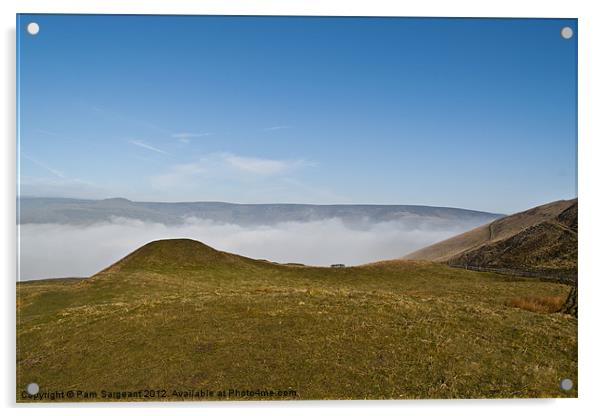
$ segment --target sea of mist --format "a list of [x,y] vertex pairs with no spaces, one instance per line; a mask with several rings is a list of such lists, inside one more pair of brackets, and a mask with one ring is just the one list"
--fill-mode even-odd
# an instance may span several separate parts
[[108,221],[85,225],[57,224],[19,224],[19,271],[21,280],[63,277],[81,277],[90,276],[108,266],[142,245],[157,239],[188,238],[200,241],[217,249],[259,259],[265,259],[278,262],[291,262],[324,266],[336,263],[355,265],[387,259],[398,258],[417,249],[460,233],[479,224],[462,223],[457,226],[409,227],[402,221],[369,223],[353,226],[337,218],[317,221],[299,222],[284,222],[273,225],[246,226],[189,217],[183,224],[174,225],[115,217]]

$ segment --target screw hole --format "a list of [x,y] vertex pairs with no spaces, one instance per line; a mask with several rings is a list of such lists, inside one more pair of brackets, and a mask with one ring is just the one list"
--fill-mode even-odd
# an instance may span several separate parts
[[37,35],[39,32],[40,28],[38,23],[34,22],[31,22],[27,24],[26,28],[27,32],[31,35]]
[[39,385],[36,383],[30,383],[26,386],[26,390],[28,394],[33,395],[37,394],[39,391]]
[[566,378],[561,380],[560,385],[561,389],[565,391],[570,391],[573,387],[573,383],[571,379]]
[[573,36],[573,29],[570,27],[566,26],[561,29],[561,36],[565,39],[571,39]]

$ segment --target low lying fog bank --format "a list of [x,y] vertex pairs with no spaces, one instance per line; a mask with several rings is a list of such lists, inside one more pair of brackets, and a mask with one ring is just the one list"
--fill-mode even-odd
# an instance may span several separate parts
[[259,259],[266,259],[278,262],[296,262],[311,265],[329,265],[335,263],[355,265],[386,259],[398,258],[417,249],[449,237],[473,227],[467,224],[448,229],[409,229],[401,222],[383,222],[360,228],[351,228],[338,219],[320,221],[282,223],[275,226],[255,226],[245,227],[233,224],[220,224],[205,220],[191,219],[185,225],[174,226],[117,218],[112,221],[86,226],[51,224],[20,224],[20,279],[26,280],[56,277],[89,276],[108,266],[142,245],[153,240],[172,238],[190,238],[200,241],[217,249]]

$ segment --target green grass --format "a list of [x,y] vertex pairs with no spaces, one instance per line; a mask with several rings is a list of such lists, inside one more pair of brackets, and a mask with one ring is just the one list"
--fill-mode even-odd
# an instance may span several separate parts
[[[221,253],[186,239],[148,245],[93,278],[23,282],[17,285],[17,401],[31,401],[20,394],[28,382],[37,382],[43,391],[112,391],[166,388],[168,396],[160,400],[180,400],[171,396],[173,390],[271,389],[296,391],[295,399],[404,399],[429,398],[577,397],[577,320],[566,314],[538,313],[509,306],[511,299],[533,296],[567,296],[570,287],[559,284],[464,270],[427,262],[395,261],[338,269],[279,265]],[[561,378],[572,378],[576,387],[568,393],[558,389]]]

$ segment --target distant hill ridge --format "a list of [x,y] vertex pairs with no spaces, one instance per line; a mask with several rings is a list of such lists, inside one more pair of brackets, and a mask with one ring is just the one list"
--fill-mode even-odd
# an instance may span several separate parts
[[561,276],[575,279],[577,274],[578,208],[578,199],[553,202],[502,218],[464,233],[409,254],[403,259],[426,260],[446,263],[455,266],[474,268],[506,270],[510,272],[538,275]]
[[438,227],[461,226],[467,229],[503,216],[499,214],[456,208],[409,205],[375,205],[355,204],[343,205],[281,204],[240,204],[220,202],[137,202],[122,198],[114,198],[98,200],[55,198],[21,197],[19,201],[18,223],[23,224],[37,223],[88,224],[112,220],[116,217],[167,224],[181,224],[191,217],[209,220],[221,223],[233,223],[243,225],[266,225],[292,221],[301,222],[314,221],[338,218],[348,223],[402,221],[412,227],[420,227],[426,225]]

